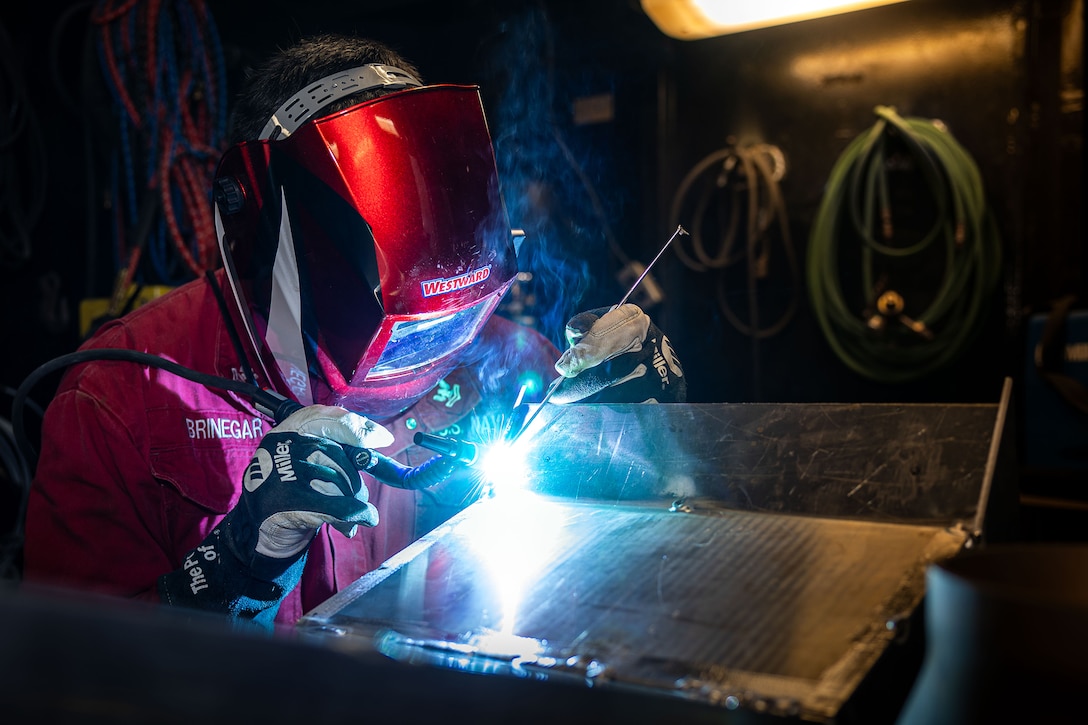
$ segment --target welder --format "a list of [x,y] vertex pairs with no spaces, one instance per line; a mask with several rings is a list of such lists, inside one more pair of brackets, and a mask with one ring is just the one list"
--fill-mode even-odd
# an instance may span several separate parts
[[25,580],[216,612],[270,626],[290,624],[471,501],[464,475],[419,491],[383,485],[359,471],[342,446],[370,448],[414,466],[432,454],[410,444],[416,431],[471,436],[475,425],[510,404],[524,374],[570,378],[554,401],[672,402],[684,398],[683,373],[660,329],[634,304],[574,316],[566,329],[572,347],[562,355],[542,334],[492,314],[516,276],[515,242],[500,194],[494,155],[478,88],[423,84],[413,65],[379,42],[322,34],[280,51],[251,74],[231,113],[235,145],[220,159],[213,192],[223,267],[103,326],[82,349],[121,348],[146,352],[221,378],[247,381],[302,405],[280,422],[243,394],[197,383],[151,366],[116,360],[80,363],[68,369],[43,420],[41,451],[28,505],[24,565]]

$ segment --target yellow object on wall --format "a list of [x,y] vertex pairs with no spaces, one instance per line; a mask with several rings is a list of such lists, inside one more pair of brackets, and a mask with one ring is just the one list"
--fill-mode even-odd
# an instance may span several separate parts
[[[109,298],[89,298],[80,301],[80,337],[85,338],[97,320],[109,314],[113,300]],[[145,304],[169,292],[173,287],[162,285],[153,285],[138,287],[134,285],[129,285],[124,300],[132,300],[125,306],[124,311],[129,311]]]

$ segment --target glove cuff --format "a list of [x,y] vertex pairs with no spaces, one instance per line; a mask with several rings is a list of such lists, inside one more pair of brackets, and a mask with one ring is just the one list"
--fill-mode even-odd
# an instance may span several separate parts
[[170,605],[225,614],[236,618],[251,619],[270,627],[281,602],[299,582],[306,559],[306,549],[290,559],[275,559],[251,552],[247,555],[239,551],[235,543],[232,529],[237,526],[235,511],[232,511],[198,546],[187,554],[180,568],[158,578],[158,589],[161,600]]
[[568,321],[565,334],[571,347],[564,351],[554,366],[557,372],[567,378],[574,378],[587,369],[592,368],[622,355],[641,351],[651,323],[649,317],[636,305],[626,304],[608,310],[600,315],[598,310],[581,313]]

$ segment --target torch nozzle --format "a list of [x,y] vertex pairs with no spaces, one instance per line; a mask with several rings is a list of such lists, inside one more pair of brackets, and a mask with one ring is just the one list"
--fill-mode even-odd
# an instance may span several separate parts
[[453,438],[440,436],[421,432],[416,432],[413,438],[415,444],[451,458],[455,458],[470,466],[477,462],[479,455],[479,447],[474,443]]

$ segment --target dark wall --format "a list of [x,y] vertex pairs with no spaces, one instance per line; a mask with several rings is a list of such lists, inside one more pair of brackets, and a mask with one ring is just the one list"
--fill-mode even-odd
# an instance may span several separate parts
[[[1084,291],[1082,226],[1080,220],[1082,34],[1077,0],[921,0],[832,18],[691,42],[676,41],[658,32],[633,0],[531,2],[399,0],[372,2],[214,2],[208,3],[219,31],[231,89],[236,89],[248,64],[302,35],[323,31],[356,32],[385,40],[413,59],[429,81],[482,84],[513,224],[530,232],[524,263],[538,271],[527,319],[555,337],[565,317],[582,308],[614,303],[626,289],[625,264],[649,261],[674,228],[669,209],[682,178],[700,159],[731,144],[754,140],[779,146],[788,166],[781,183],[794,247],[803,266],[807,239],[831,166],[850,140],[873,124],[873,106],[892,105],[903,115],[940,118],[978,163],[1007,255],[1001,281],[986,303],[990,312],[977,339],[962,360],[937,374],[903,386],[874,383],[848,370],[833,354],[814,321],[805,285],[784,271],[780,250],[756,299],[762,320],[771,319],[793,301],[798,310],[781,332],[755,344],[721,313],[718,276],[689,269],[667,252],[652,276],[663,286],[664,302],[648,307],[673,339],[686,365],[694,401],[932,400],[996,400],[1003,376],[1020,374],[1025,316],[1062,293]],[[108,294],[115,274],[108,253],[111,205],[101,183],[110,141],[110,100],[96,83],[97,63],[87,37],[86,3],[8,4],[0,13],[12,43],[8,66],[23,79],[47,142],[45,213],[33,222],[29,259],[5,262],[1,272],[4,292],[2,381],[12,387],[35,365],[78,344],[76,317],[80,299]],[[722,294],[740,318],[748,319],[750,298],[734,269]],[[24,179],[30,140],[19,146]]]
[[[748,139],[776,145],[784,152],[788,170],[781,183],[795,242],[802,257],[830,170],[849,142],[875,124],[874,106],[893,106],[902,116],[940,119],[977,163],[1002,241],[1005,263],[1001,281],[989,299],[986,325],[959,362],[913,383],[892,385],[876,383],[847,369],[831,351],[817,325],[805,284],[796,287],[779,264],[780,279],[768,278],[759,286],[768,317],[785,307],[784,299],[797,294],[798,312],[783,332],[756,344],[722,319],[714,288],[721,275],[700,275],[674,267],[670,280],[692,292],[668,306],[670,320],[710,319],[706,327],[687,327],[678,341],[708,352],[707,359],[688,363],[705,399],[834,400],[994,400],[1002,377],[1020,373],[1022,327],[1026,308],[1043,306],[1053,296],[1082,289],[1079,181],[1060,177],[1080,168],[1080,140],[1062,139],[1056,124],[1074,120],[1056,112],[1057,96],[1042,85],[1056,83],[1059,69],[1049,56],[1053,43],[1038,38],[1060,16],[1059,3],[975,2],[939,3],[922,0],[869,11],[679,45],[676,56],[675,109],[671,122],[668,176],[673,179],[714,148]],[[735,275],[726,295],[745,320],[747,316],[744,279]],[[1052,210],[1043,218],[1036,206],[1043,199]],[[1058,227],[1041,234],[1042,224]]]

